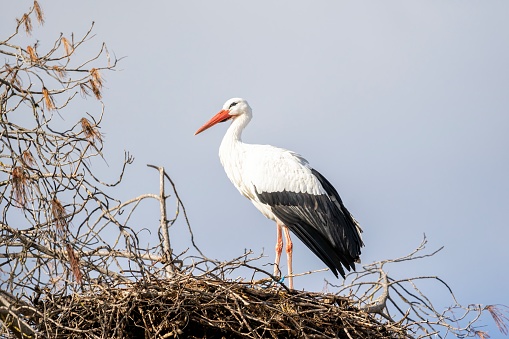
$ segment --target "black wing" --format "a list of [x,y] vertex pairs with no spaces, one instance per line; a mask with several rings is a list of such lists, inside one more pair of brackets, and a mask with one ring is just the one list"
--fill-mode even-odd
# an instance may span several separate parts
[[338,278],[338,272],[345,277],[343,266],[349,270],[355,268],[354,263],[359,261],[359,257],[361,253],[362,242],[358,225],[344,205],[335,188],[317,170],[311,169],[313,174],[321,184],[326,194],[318,195],[306,193],[298,193],[285,191],[279,192],[267,192],[257,193],[260,202],[269,205],[275,216],[280,220],[316,255],[326,264]]

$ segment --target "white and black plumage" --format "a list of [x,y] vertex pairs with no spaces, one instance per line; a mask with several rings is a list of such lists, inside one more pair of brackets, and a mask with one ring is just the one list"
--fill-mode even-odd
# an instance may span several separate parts
[[239,98],[232,98],[225,103],[222,110],[213,117],[197,131],[196,135],[218,123],[233,120],[223,139],[219,151],[219,157],[228,177],[239,191],[253,203],[267,218],[276,221],[277,227],[276,257],[274,271],[274,275],[279,276],[279,263],[283,245],[283,231],[286,241],[289,287],[293,289],[292,268],[292,244],[288,230],[292,231],[303,243],[329,267],[336,277],[340,274],[345,277],[344,266],[347,270],[355,269],[354,263],[359,261],[362,247],[361,230],[357,222],[346,208],[337,192],[327,179],[309,165],[303,157],[291,151],[267,145],[245,144],[241,139],[242,132],[252,117],[252,110],[246,100]]

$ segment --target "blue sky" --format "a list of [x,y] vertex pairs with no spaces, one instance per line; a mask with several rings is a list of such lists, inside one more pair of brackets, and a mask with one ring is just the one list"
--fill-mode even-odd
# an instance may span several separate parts
[[[198,245],[208,256],[222,260],[232,259],[247,249],[267,254],[266,263],[272,262],[276,227],[238,194],[223,172],[216,153],[227,126],[223,123],[195,137],[193,133],[232,97],[246,97],[253,109],[254,118],[243,135],[246,142],[277,145],[298,152],[334,184],[349,209],[363,226],[366,246],[361,257],[364,263],[405,255],[419,244],[424,233],[428,236],[430,250],[446,246],[438,255],[415,265],[393,266],[389,273],[398,278],[416,275],[437,275],[449,283],[461,303],[509,304],[508,242],[509,230],[509,65],[509,3],[505,1],[327,1],[317,2],[289,1],[274,2],[204,1],[170,2],[98,1],[40,1],[46,15],[46,26],[35,29],[33,39],[40,39],[40,49],[48,48],[59,33],[82,35],[95,20],[95,35],[87,47],[91,54],[105,40],[111,53],[123,58],[117,72],[104,73],[106,114],[102,128],[106,143],[105,154],[111,167],[95,164],[104,177],[113,177],[126,149],[137,158],[117,193],[124,199],[157,189],[157,173],[145,167],[147,163],[165,166],[177,185],[188,212]],[[303,272],[324,267],[297,239],[294,249],[294,271]],[[2,10],[0,28],[3,36],[14,28],[15,21],[31,3],[25,0]],[[297,289],[322,290],[324,278],[335,281],[330,271],[294,280]],[[189,247],[183,224],[172,229],[177,249]],[[153,224],[139,227],[157,228],[158,222],[155,214]]]

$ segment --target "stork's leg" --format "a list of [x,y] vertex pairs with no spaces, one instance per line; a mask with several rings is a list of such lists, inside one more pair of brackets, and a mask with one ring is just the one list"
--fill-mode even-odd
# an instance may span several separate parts
[[293,289],[293,274],[292,261],[293,245],[288,227],[284,226],[283,229],[285,237],[286,243],[287,262],[288,270],[288,285],[290,289]]
[[274,272],[274,276],[279,277],[281,276],[280,266],[280,259],[282,251],[283,245],[282,231],[283,225],[278,222],[277,223],[277,237],[275,249],[275,255]]

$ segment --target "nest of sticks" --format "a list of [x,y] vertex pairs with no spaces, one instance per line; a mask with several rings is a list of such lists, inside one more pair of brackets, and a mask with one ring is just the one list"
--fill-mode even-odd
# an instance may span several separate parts
[[251,283],[217,280],[189,275],[180,275],[173,278],[138,282],[115,287],[97,284],[88,292],[55,299],[47,295],[38,302],[44,309],[45,319],[39,323],[41,331],[54,338],[297,338],[408,338],[405,329],[396,323],[378,321],[370,314],[355,307],[352,300],[332,294],[291,291],[280,285],[265,281]]

